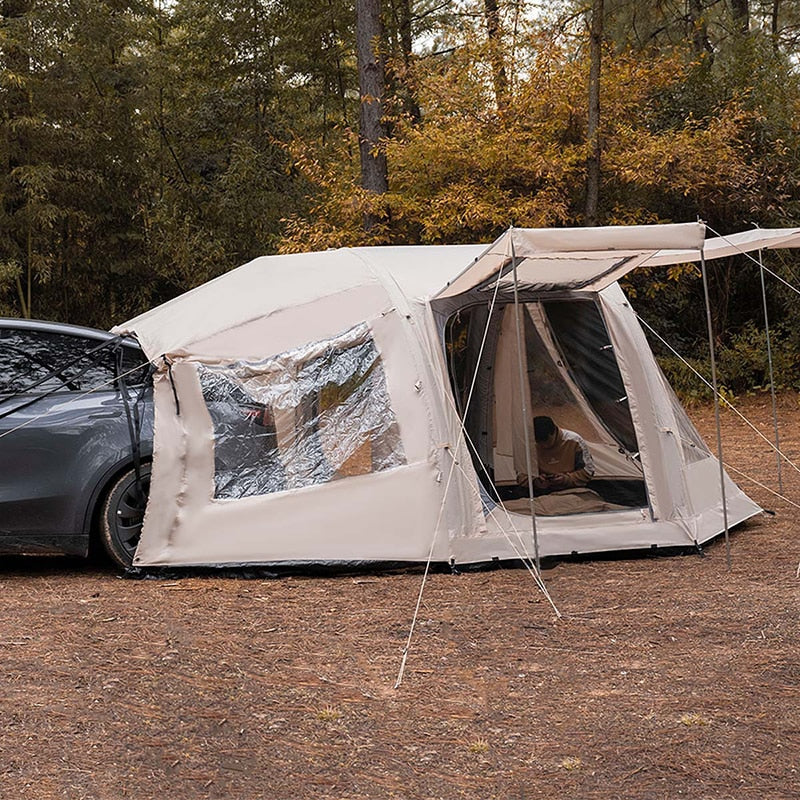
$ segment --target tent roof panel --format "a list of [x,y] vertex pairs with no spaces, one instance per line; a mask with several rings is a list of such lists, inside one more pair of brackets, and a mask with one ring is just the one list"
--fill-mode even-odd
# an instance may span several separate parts
[[610,258],[635,260],[638,256],[649,256],[663,249],[698,250],[702,247],[706,228],[701,222],[670,225],[618,226],[587,228],[541,229],[510,229],[501,236],[471,265],[436,296],[442,298],[457,295],[482,285],[499,273],[511,268],[512,259],[516,259],[518,269],[524,269],[528,259],[535,265],[535,275],[530,283],[550,288],[603,287],[602,277],[608,274]]
[[479,257],[486,249],[486,244],[470,245],[441,245],[373,247],[357,248],[353,251],[358,254],[374,268],[389,276],[409,298],[427,298],[435,294],[465,266]]
[[484,250],[485,245],[452,245],[448,246],[412,246],[356,248],[297,254],[263,256],[220,276],[114,328],[114,333],[135,333],[150,359],[165,354],[191,352],[193,344],[205,342],[216,335],[260,318],[269,317],[285,309],[311,306],[317,300],[372,285],[377,287],[391,279],[407,297],[429,297],[437,291],[455,274]]
[[[774,229],[754,229],[724,236],[719,236],[706,240],[703,247],[703,254],[706,260],[710,260],[765,249],[792,248],[800,247],[800,228]],[[700,252],[681,249],[665,249],[655,254],[647,260],[645,266],[661,266],[700,260]]]
[[377,282],[368,267],[349,250],[260,257],[217,278],[177,297],[113,329],[117,333],[135,333],[149,357],[190,350],[193,343],[207,339],[213,335],[256,319],[270,316],[285,308],[307,305],[320,298]]
[[149,357],[191,351],[192,344],[202,342],[217,334],[286,309],[312,305],[315,300],[366,286],[395,285],[410,299],[449,298],[499,279],[507,286],[511,282],[512,255],[517,260],[517,278],[525,287],[542,290],[563,289],[601,290],[637,267],[653,267],[701,260],[701,253],[709,260],[762,249],[800,246],[800,229],[756,229],[704,240],[705,226],[698,222],[689,224],[557,229],[510,229],[489,247],[482,245],[403,246],[358,248],[260,257],[113,329],[117,333],[136,333]]
[[[556,289],[584,289],[600,291],[638,267],[653,267],[715,259],[767,249],[800,247],[800,229],[754,229],[734,234],[703,239],[705,228],[700,222],[686,225],[648,226],[633,226],[629,228],[564,229],[562,239],[543,236],[548,231],[511,229],[504,234],[436,297],[450,297],[494,281],[499,273],[501,285],[510,285],[513,281],[512,256],[517,260],[517,280],[527,288],[544,291]],[[607,234],[607,248],[594,251],[580,248],[602,243],[601,233]],[[547,244],[563,248],[557,251],[545,251],[536,249]],[[571,250],[567,249],[570,235],[575,237]],[[681,246],[662,246],[676,243],[682,241]]]

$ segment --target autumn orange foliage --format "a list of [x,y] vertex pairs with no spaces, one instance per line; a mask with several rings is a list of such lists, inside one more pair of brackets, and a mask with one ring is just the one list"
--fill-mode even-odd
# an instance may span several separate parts
[[[310,214],[286,220],[283,251],[311,250],[344,245],[391,243],[447,243],[489,241],[509,226],[538,227],[582,225],[586,155],[586,62],[553,38],[540,36],[529,46],[527,59],[518,59],[509,105],[500,114],[493,101],[486,52],[478,42],[468,43],[444,60],[417,62],[415,78],[423,119],[418,124],[399,114],[391,120],[392,135],[384,144],[389,161],[390,191],[385,196],[370,195],[359,188],[352,131],[343,130],[339,149],[323,158],[306,144],[296,149],[296,162],[316,188]],[[689,109],[674,101],[701,67],[679,50],[651,61],[634,52],[607,52],[602,81],[602,173],[601,212],[604,224],[643,223],[746,216],[759,206],[764,180],[764,164],[753,159],[752,132],[759,122],[759,112],[735,95],[713,107]],[[366,209],[383,221],[367,235],[360,227]]]

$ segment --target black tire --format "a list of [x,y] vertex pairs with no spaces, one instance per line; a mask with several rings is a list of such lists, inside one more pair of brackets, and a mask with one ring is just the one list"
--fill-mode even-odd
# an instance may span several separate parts
[[149,493],[151,464],[142,464],[140,469],[141,487],[137,486],[135,470],[131,469],[122,474],[111,487],[107,493],[101,518],[100,533],[103,546],[110,559],[125,570],[131,566],[140,538]]

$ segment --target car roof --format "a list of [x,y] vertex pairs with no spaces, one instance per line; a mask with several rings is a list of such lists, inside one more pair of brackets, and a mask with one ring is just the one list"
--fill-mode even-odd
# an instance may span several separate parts
[[[99,341],[107,341],[116,338],[115,334],[98,329],[64,323],[50,321],[0,317],[0,329],[13,329],[78,336]],[[138,346],[133,337],[127,337],[123,340],[123,344]]]

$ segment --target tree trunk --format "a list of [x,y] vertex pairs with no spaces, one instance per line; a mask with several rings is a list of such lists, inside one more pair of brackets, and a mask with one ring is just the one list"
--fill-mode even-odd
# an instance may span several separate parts
[[508,103],[508,81],[504,63],[499,10],[497,0],[484,0],[486,24],[489,44],[494,90],[498,110],[502,113],[506,110]]
[[411,68],[413,51],[412,18],[411,0],[399,0],[398,7],[398,23],[400,44],[402,53],[404,73],[403,80],[404,96],[403,100],[406,111],[415,123],[419,122],[421,118],[421,111],[417,101],[415,89],[413,85]]
[[[338,47],[335,52],[336,76],[336,84],[339,102],[341,110],[343,124],[347,127],[348,123],[347,103],[344,73],[343,67]],[[328,11],[330,22],[330,29],[335,41],[338,41],[339,37],[335,11],[332,0],[328,0]],[[326,127],[323,127],[323,143],[325,143],[326,133]]]
[[705,10],[702,0],[688,0],[688,17],[689,33],[692,43],[692,49],[695,56],[698,58],[706,53],[708,57],[713,59],[713,48],[709,40]]
[[600,177],[601,143],[599,127],[600,123],[600,84],[604,5],[604,0],[593,0],[590,39],[590,61],[589,94],[587,128],[587,141],[590,153],[587,162],[587,174],[585,220],[587,226],[597,225],[599,197]]
[[779,31],[780,33],[779,24],[780,10],[781,0],[773,0],[771,14],[771,36],[774,50],[778,51],[780,42]]
[[731,0],[731,10],[735,32],[746,35],[749,31],[749,0]]
[[[388,191],[388,173],[386,157],[381,141],[386,135],[382,118],[383,114],[385,75],[384,63],[380,48],[383,34],[381,16],[380,0],[356,0],[357,52],[360,101],[359,141],[361,172],[361,184],[364,189],[381,195]],[[369,232],[379,219],[369,212],[364,214],[364,229]]]

